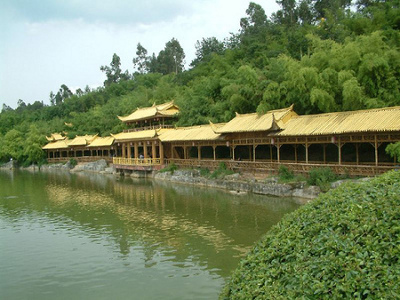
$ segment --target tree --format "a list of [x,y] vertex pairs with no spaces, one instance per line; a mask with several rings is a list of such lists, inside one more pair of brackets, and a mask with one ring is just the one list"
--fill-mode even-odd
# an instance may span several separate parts
[[281,10],[278,11],[277,14],[281,24],[285,24],[287,26],[291,26],[298,22],[297,21],[298,13],[295,0],[277,0],[276,2],[281,6]]
[[159,55],[157,57],[157,66],[156,70],[164,75],[169,74],[173,72],[177,74],[182,72],[184,68],[184,60],[185,56],[184,52],[177,39],[173,38],[172,37],[171,41],[167,42],[165,46],[164,50],[160,51]]
[[37,125],[32,124],[27,134],[27,139],[25,140],[24,151],[24,156],[26,156],[29,163],[34,163],[39,164],[44,158],[44,153],[42,149],[42,147],[45,143],[45,139],[43,134],[41,134],[36,126]]
[[149,70],[149,59],[150,59],[147,55],[147,50],[139,43],[138,42],[136,54],[137,55],[134,59],[133,57],[133,62],[134,66],[138,71],[141,74],[147,73]]
[[224,43],[219,41],[218,40],[218,39],[214,37],[212,37],[205,39],[203,38],[201,42],[197,41],[195,46],[196,50],[196,58],[192,61],[190,65],[193,67],[200,63],[201,62],[207,59],[213,54],[222,54],[225,49]]
[[54,91],[51,91],[49,97],[50,104],[53,106],[56,104],[56,97],[55,99],[56,95],[52,92]]
[[100,69],[101,71],[106,73],[107,78],[104,82],[104,86],[108,86],[113,83],[116,83],[122,80],[128,80],[129,78],[129,74],[127,70],[123,73],[120,67],[121,66],[120,57],[115,53],[114,53],[110,66],[101,66]]
[[24,138],[23,133],[15,129],[12,129],[8,131],[4,137],[4,142],[3,146],[4,152],[5,153],[7,157],[12,158],[20,162],[22,162],[24,154]]

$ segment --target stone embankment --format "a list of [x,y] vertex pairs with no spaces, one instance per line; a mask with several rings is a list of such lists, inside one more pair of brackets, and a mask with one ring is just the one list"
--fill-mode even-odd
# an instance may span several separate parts
[[[176,170],[173,172],[156,172],[147,174],[156,180],[162,180],[171,182],[195,185],[199,186],[223,189],[227,190],[234,194],[244,194],[250,192],[258,194],[282,197],[293,197],[305,199],[315,199],[321,192],[320,188],[316,186],[307,186],[306,182],[284,183],[279,183],[277,177],[270,177],[260,180],[247,176],[243,176],[239,174],[227,175],[222,178],[212,179],[201,176],[200,170],[192,169],[190,170]],[[114,174],[119,175],[112,166],[108,166],[106,160],[97,160],[99,161],[81,164],[74,166],[69,162],[65,163],[51,164],[41,166],[40,171],[64,170],[71,172],[91,172],[103,174]],[[0,166],[3,169],[11,169],[15,168],[15,163],[11,161]],[[349,180],[340,180],[331,184],[331,188],[335,188]],[[134,172],[129,176],[134,177],[141,177]],[[354,181],[359,181],[368,180],[371,178],[362,178]],[[33,166],[26,168],[36,170],[37,166]]]
[[272,177],[262,180],[258,180],[244,177],[239,174],[228,175],[220,179],[211,179],[200,176],[200,170],[177,170],[172,173],[170,172],[160,172],[155,174],[154,178],[158,180],[165,180],[177,183],[182,183],[217,188],[226,189],[238,194],[250,192],[257,194],[285,197],[295,197],[307,199],[312,199],[317,197],[321,191],[319,187],[313,186],[306,186],[306,182],[290,183],[279,183],[277,178]]

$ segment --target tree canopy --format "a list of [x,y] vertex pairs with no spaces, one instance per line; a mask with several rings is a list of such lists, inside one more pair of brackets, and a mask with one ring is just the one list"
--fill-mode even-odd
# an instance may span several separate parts
[[[205,124],[210,120],[214,122],[225,122],[231,119],[235,113],[261,112],[294,104],[297,112],[307,114],[400,105],[400,0],[358,0],[354,8],[350,9],[350,0],[278,0],[280,10],[268,17],[260,4],[251,2],[238,23],[240,30],[221,41],[214,37],[199,39],[196,44],[195,59],[190,63],[190,68],[185,70],[185,53],[177,39],[171,38],[159,53],[150,54],[140,42],[132,59],[133,70],[122,72],[120,56],[113,54],[110,65],[104,65],[99,68],[107,76],[103,86],[93,89],[87,87],[73,91],[65,83],[55,92],[49,92],[49,106],[40,101],[28,105],[20,98],[16,110],[4,104],[0,116],[0,159],[36,160],[33,148],[26,153],[24,143],[31,134],[48,135],[53,132],[67,132],[70,137],[79,134],[95,134],[106,135],[119,132],[125,127],[115,116],[128,114],[138,107],[173,100],[181,107],[181,116],[178,126]],[[45,141],[39,140],[38,145],[42,146]],[[32,124],[37,130],[31,129]]]

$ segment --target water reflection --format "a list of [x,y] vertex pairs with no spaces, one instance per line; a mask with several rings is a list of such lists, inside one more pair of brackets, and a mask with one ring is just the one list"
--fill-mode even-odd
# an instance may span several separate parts
[[[235,267],[239,260],[262,235],[286,213],[297,208],[298,204],[288,199],[270,198],[254,195],[237,196],[223,191],[146,180],[117,178],[105,175],[61,172],[51,172],[34,174],[18,173],[10,184],[10,172],[0,172],[0,217],[5,223],[4,228],[11,227],[14,232],[23,231],[26,226],[32,226],[36,231],[36,226],[51,227],[52,235],[64,231],[85,240],[71,250],[72,253],[88,245],[98,245],[105,249],[109,248],[130,271],[133,264],[142,274],[145,269],[151,269],[170,278],[176,278],[176,273],[181,278],[192,277],[186,283],[194,277],[208,276],[209,280],[217,280],[217,286],[222,285],[218,278],[226,278]],[[205,278],[202,282],[193,283],[200,286],[199,294],[208,289]],[[217,290],[214,286],[213,294],[217,295]],[[105,264],[103,257],[101,264]]]

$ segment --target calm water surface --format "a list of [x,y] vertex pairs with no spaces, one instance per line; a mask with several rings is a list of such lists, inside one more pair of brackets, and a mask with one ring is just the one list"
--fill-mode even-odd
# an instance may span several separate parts
[[163,183],[148,180],[118,179],[111,176],[61,173],[38,173],[0,171],[0,299],[216,299],[231,271],[235,269],[240,259],[263,234],[285,214],[300,207],[294,200],[253,195],[233,195],[224,191]]

